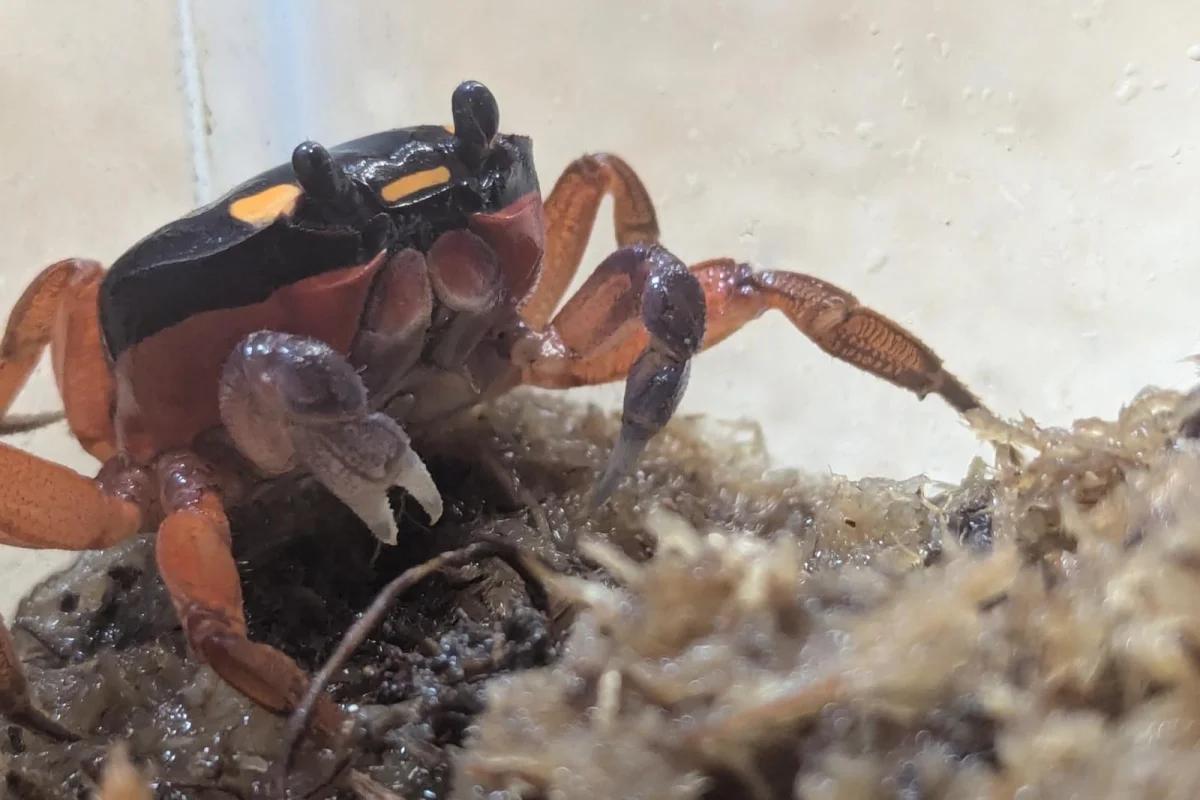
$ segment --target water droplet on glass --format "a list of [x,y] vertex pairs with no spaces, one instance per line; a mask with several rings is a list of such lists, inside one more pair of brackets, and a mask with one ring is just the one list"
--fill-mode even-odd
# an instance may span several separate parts
[[1140,93],[1142,87],[1140,82],[1133,78],[1127,78],[1119,84],[1114,93],[1115,98],[1122,104],[1128,103]]
[[888,254],[881,250],[875,249],[868,253],[866,271],[869,274],[878,274],[886,265],[889,259]]
[[756,219],[752,219],[745,224],[739,235],[739,239],[742,244],[747,244],[753,242],[757,236],[757,229],[760,222]]

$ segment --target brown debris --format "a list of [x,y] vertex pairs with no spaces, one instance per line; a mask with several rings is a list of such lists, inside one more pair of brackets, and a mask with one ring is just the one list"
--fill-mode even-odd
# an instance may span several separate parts
[[[456,797],[731,798],[1011,797],[1020,789],[1030,797],[1192,797],[1200,795],[1200,770],[1193,755],[1200,740],[1200,472],[1200,444],[1179,439],[1179,395],[1147,392],[1112,422],[1085,420],[1065,431],[979,419],[981,434],[1016,449],[1019,458],[1000,458],[991,481],[964,484],[938,555],[928,566],[897,569],[895,561],[813,567],[804,557],[803,540],[788,536],[764,538],[656,512],[646,525],[659,541],[655,556],[643,565],[620,560],[607,544],[590,544],[625,586],[575,585],[584,606],[558,661],[549,667],[497,678],[457,766]],[[984,508],[989,531],[980,544],[966,539],[983,528]]]
[[126,746],[119,744],[112,747],[104,767],[96,800],[151,800],[152,794],[147,778],[131,763]]

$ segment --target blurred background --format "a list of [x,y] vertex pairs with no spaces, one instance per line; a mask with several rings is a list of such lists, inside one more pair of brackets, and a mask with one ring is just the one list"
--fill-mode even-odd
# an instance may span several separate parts
[[[1080,416],[1111,415],[1143,385],[1190,386],[1200,330],[1194,307],[1200,296],[1200,5],[1190,0],[1018,0],[1013,3],[743,0],[739,2],[384,2],[117,0],[101,4],[8,0],[0,4],[0,308],[5,314],[28,281],[50,261],[79,254],[109,262],[141,236],[288,155],[306,137],[330,144],[379,129],[449,121],[449,92],[466,77],[487,82],[500,102],[503,130],[532,134],[544,191],[572,158],[587,151],[616,151],[642,174],[658,207],[666,244],[688,262],[725,254],[761,265],[805,271],[839,284],[918,333],[996,412],[1062,425]],[[951,409],[935,397],[922,402],[824,355],[780,318],[769,316],[699,360],[681,412],[758,421],[777,465],[848,474],[958,478],[980,448]],[[0,553],[0,610],[62,557],[2,549]],[[96,467],[57,426],[13,442],[90,474]],[[17,404],[17,412],[59,407],[45,368]],[[613,246],[605,215],[584,265],[597,263]],[[620,386],[577,391],[579,396],[618,407]]]

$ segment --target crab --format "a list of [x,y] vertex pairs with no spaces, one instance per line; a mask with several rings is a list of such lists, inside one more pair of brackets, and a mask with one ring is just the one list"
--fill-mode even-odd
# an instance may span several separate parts
[[[26,548],[101,549],[157,526],[156,560],[192,654],[253,702],[280,715],[292,711],[306,691],[309,676],[286,654],[248,638],[226,509],[247,497],[247,486],[289,473],[310,474],[350,508],[382,543],[395,544],[399,533],[387,492],[401,487],[436,521],[442,513],[442,497],[411,441],[453,415],[522,385],[554,389],[626,380],[619,437],[591,498],[600,505],[635,465],[646,444],[670,419],[686,386],[691,358],[771,309],[778,310],[825,352],[922,397],[934,392],[963,414],[981,403],[916,336],[831,283],[796,272],[757,269],[726,257],[688,266],[662,245],[652,200],[635,172],[615,154],[592,154],[572,161],[543,202],[527,137],[500,133],[497,101],[484,85],[468,80],[452,92],[452,126],[428,125],[385,131],[329,149],[310,141],[296,147],[289,162],[243,183],[218,200],[151,233],[105,270],[93,260],[71,259],[55,262],[35,278],[12,310],[0,349],[0,419],[5,415],[48,344],[69,431],[102,465],[93,479],[0,442],[0,543]],[[0,620],[0,712],[50,736],[71,736],[32,699],[7,629]],[[617,247],[562,306],[604,198],[612,198]],[[316,727],[331,732],[343,724],[346,714],[326,695],[316,711]]]

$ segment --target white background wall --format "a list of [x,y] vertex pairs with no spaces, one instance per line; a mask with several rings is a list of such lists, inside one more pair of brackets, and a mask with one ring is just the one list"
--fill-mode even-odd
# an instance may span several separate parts
[[[310,136],[331,143],[376,129],[449,119],[448,94],[463,77],[484,80],[499,97],[504,129],[532,134],[545,189],[571,157],[592,149],[619,152],[641,171],[659,207],[666,242],[687,261],[721,254],[806,271],[838,283],[919,333],[994,410],[1060,424],[1083,415],[1109,415],[1146,383],[1186,387],[1194,374],[1183,358],[1200,350],[1195,309],[1200,294],[1200,5],[1191,0],[1018,0],[1014,2],[655,2],[651,0],[483,3],[114,0],[104,4],[8,0],[0,5],[0,304],[5,311],[42,265],[69,254],[112,260],[139,236],[266,166],[286,160],[293,145]],[[778,463],[851,474],[958,476],[978,447],[950,410],[936,398],[922,402],[830,359],[772,317],[698,361],[683,411],[759,420]],[[4,549],[0,554],[0,597],[12,598],[55,560]],[[16,439],[22,446],[90,472],[95,466],[57,428]],[[57,405],[45,370],[17,406],[20,411]],[[612,245],[605,222],[586,261],[596,263]],[[580,392],[616,406],[619,386]]]

